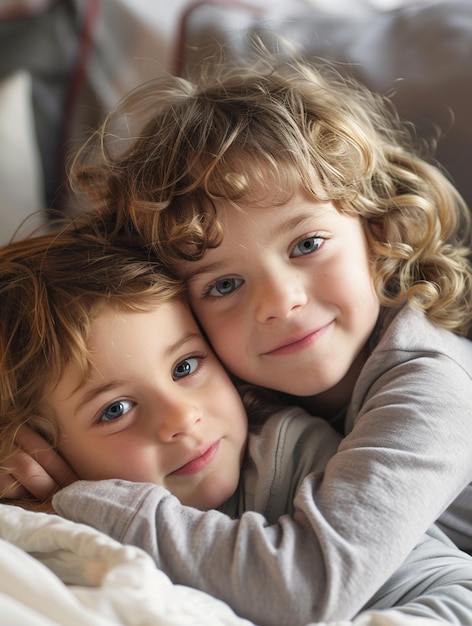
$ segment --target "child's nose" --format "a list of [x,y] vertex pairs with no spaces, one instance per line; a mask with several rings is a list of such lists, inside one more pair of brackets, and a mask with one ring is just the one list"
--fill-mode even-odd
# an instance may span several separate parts
[[157,421],[157,429],[158,435],[162,441],[169,442],[173,441],[187,434],[190,434],[201,419],[201,415],[199,409],[195,404],[184,399],[176,399],[171,401],[167,401],[160,409],[160,415]]
[[277,319],[282,319],[288,317],[297,309],[304,306],[307,301],[307,295],[302,282],[296,274],[289,272],[285,273],[281,273],[276,276],[266,276],[259,287],[256,291],[256,319],[263,324]]

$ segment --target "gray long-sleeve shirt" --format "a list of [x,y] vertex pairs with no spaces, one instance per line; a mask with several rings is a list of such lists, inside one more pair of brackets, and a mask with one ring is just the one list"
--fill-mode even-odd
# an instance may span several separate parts
[[[294,495],[307,476],[320,475],[338,445],[339,437],[324,421],[309,416],[299,409],[291,409],[277,414],[267,422],[261,433],[250,437],[248,449],[248,462],[242,474],[239,489],[222,508],[225,514],[215,511],[205,513],[183,506],[161,487],[122,481],[80,482],[60,492],[53,500],[58,512],[78,521],[90,523],[118,540],[143,547],[175,582],[190,585],[209,592],[230,604],[235,611],[258,624],[300,626],[319,618],[319,609],[314,603],[317,587],[326,585],[324,564],[319,556],[305,512],[293,510]],[[458,624],[472,623],[472,558],[458,550],[439,530],[432,527],[390,579],[366,606],[372,609],[398,608],[405,613],[439,619]],[[343,607],[344,601],[342,594],[337,603]]]
[[[399,312],[389,311],[382,321],[371,353],[357,381],[346,418],[346,436],[322,473],[317,471],[306,478],[295,496],[293,517],[284,516],[273,526],[259,513],[247,513],[238,521],[212,511],[195,521],[193,511],[182,509],[176,500],[158,487],[142,486],[124,501],[122,491],[102,492],[99,484],[87,487],[90,508],[79,486],[72,486],[56,496],[53,505],[66,516],[93,524],[123,541],[130,541],[139,528],[146,538],[146,547],[175,581],[205,589],[237,607],[258,612],[258,588],[270,586],[273,591],[268,603],[278,607],[286,581],[291,581],[293,607],[309,594],[311,620],[351,619],[401,565],[429,527],[472,480],[472,342],[431,325],[423,315],[406,306]],[[470,486],[461,500],[468,512]],[[461,536],[472,536],[466,520]],[[93,512],[94,497],[103,510]],[[219,562],[227,565],[223,577]],[[319,453],[318,445],[312,450],[313,458]],[[259,587],[248,583],[260,579]]]

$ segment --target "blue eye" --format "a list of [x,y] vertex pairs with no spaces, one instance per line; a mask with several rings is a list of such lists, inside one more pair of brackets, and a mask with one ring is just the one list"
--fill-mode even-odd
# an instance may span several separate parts
[[134,407],[134,403],[128,400],[120,400],[115,402],[108,406],[100,417],[100,421],[113,421],[119,419],[125,415],[129,411]]
[[316,236],[312,236],[303,239],[298,242],[295,246],[292,252],[291,256],[296,257],[310,254],[314,252],[319,249],[323,242],[323,238]]
[[173,371],[173,380],[181,379],[186,377],[193,373],[197,368],[199,363],[199,359],[195,357],[191,357],[183,360],[177,364]]
[[230,294],[243,284],[243,279],[237,278],[223,278],[215,282],[208,291],[208,295],[218,297]]

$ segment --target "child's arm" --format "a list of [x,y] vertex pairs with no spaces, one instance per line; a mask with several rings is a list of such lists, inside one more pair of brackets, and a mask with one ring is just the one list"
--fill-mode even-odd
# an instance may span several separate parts
[[[355,489],[343,494],[342,486],[337,489],[328,475],[323,481],[323,473],[340,455],[335,453],[340,440],[326,423],[293,409],[270,418],[259,435],[251,437],[249,444],[251,464],[244,474],[244,507],[258,513],[224,510],[242,517],[238,521],[215,511],[204,513],[182,506],[162,488],[108,481],[104,483],[79,483],[59,493],[53,501],[57,511],[77,521],[89,523],[125,543],[134,543],[146,549],[173,580],[204,590],[226,601],[238,612],[256,622],[302,624],[317,620],[351,619],[399,565],[393,558],[399,542],[411,540],[400,528],[397,536],[380,527],[372,541],[359,532],[366,512],[362,507],[353,508],[349,515],[343,505],[353,497],[360,501],[363,492]],[[438,615],[448,596],[465,595],[465,611],[470,605],[472,591],[464,587],[463,565],[468,577],[472,574],[472,560],[448,546],[442,556],[451,557],[451,569],[460,579],[453,578],[439,591],[432,572],[437,565],[434,551],[425,553],[414,550],[408,558],[415,563],[410,572],[420,568],[416,576],[398,577],[392,589],[386,586],[378,597],[379,607],[390,606],[411,591],[416,606],[430,606],[421,597],[425,587],[420,584],[416,594],[416,582],[423,573],[435,590]],[[313,494],[319,492],[321,484],[325,512],[318,507]],[[338,512],[337,529],[329,524],[329,510]],[[386,563],[384,555],[393,552],[392,561]],[[400,521],[405,515],[400,508],[396,516]],[[379,578],[379,571],[387,574],[383,580]]]
[[472,581],[470,577],[471,560],[470,556],[458,550],[452,542],[441,532],[437,526],[433,524],[405,561],[368,603],[368,609],[383,610],[393,607],[403,613],[414,616],[428,617],[451,624],[469,624],[471,615],[470,610],[470,598],[472,590]]
[[[163,488],[151,485],[118,481],[78,482],[53,496],[56,511],[73,520],[90,524],[121,542],[136,545],[147,551],[175,584],[183,584],[203,590],[227,602],[238,614],[259,624],[287,624],[299,626],[316,621],[350,619],[363,608],[382,609],[394,606],[406,614],[442,619],[454,623],[472,623],[472,559],[452,546],[446,538],[426,536],[394,576],[377,594],[375,600],[364,605],[364,590],[370,586],[369,576],[376,578],[376,554],[369,555],[371,566],[362,579],[352,578],[348,587],[334,599],[330,579],[327,575],[326,558],[319,546],[335,539],[328,536],[314,540],[314,530],[304,510],[298,508],[293,517],[283,516],[277,524],[269,525],[261,515],[251,512],[244,513],[239,520],[231,519],[218,511],[202,512],[183,506]],[[339,561],[337,568],[340,574],[348,564]]]
[[[400,332],[406,345],[380,350],[371,362],[371,375],[359,381],[354,400],[354,426],[326,467],[324,475],[314,474],[305,480],[297,493],[293,518],[285,517],[275,526],[269,527],[264,518],[248,513],[238,522],[225,519],[216,523],[197,520],[190,539],[184,526],[180,534],[188,538],[172,541],[173,527],[161,530],[166,537],[156,545],[158,562],[177,579],[182,573],[189,553],[195,551],[191,558],[195,568],[186,584],[209,585],[208,591],[224,598],[225,587],[245,590],[232,606],[257,608],[260,588],[252,587],[253,579],[247,575],[247,560],[253,559],[260,566],[254,578],[282,582],[274,587],[273,606],[282,611],[283,587],[288,584],[296,603],[303,594],[309,593],[311,620],[351,619],[402,564],[431,524],[467,484],[472,476],[472,431],[470,424],[472,413],[471,346],[464,340],[441,350],[441,336],[434,336],[434,346],[420,349],[422,340],[416,328],[407,336]],[[170,498],[160,493],[149,511],[149,525],[160,524],[165,515],[179,515]],[[180,557],[182,571],[172,570],[174,557]],[[224,578],[218,566],[220,557],[228,570]],[[131,518],[138,502],[133,500],[128,512]],[[92,517],[91,524],[104,522]],[[460,362],[447,354],[460,356]],[[200,559],[206,545],[209,551]],[[113,536],[123,539],[119,532]],[[68,504],[67,515],[72,514]]]

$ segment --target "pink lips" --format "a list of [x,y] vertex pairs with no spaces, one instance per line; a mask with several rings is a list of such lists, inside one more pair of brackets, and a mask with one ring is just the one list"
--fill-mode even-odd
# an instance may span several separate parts
[[274,349],[264,353],[264,356],[276,356],[293,354],[308,347],[320,338],[321,335],[326,331],[330,324],[328,324],[314,331],[299,337],[294,338]]
[[195,474],[201,471],[213,461],[218,451],[220,442],[217,441],[206,449],[203,453],[185,464],[170,474],[174,476],[183,476]]

